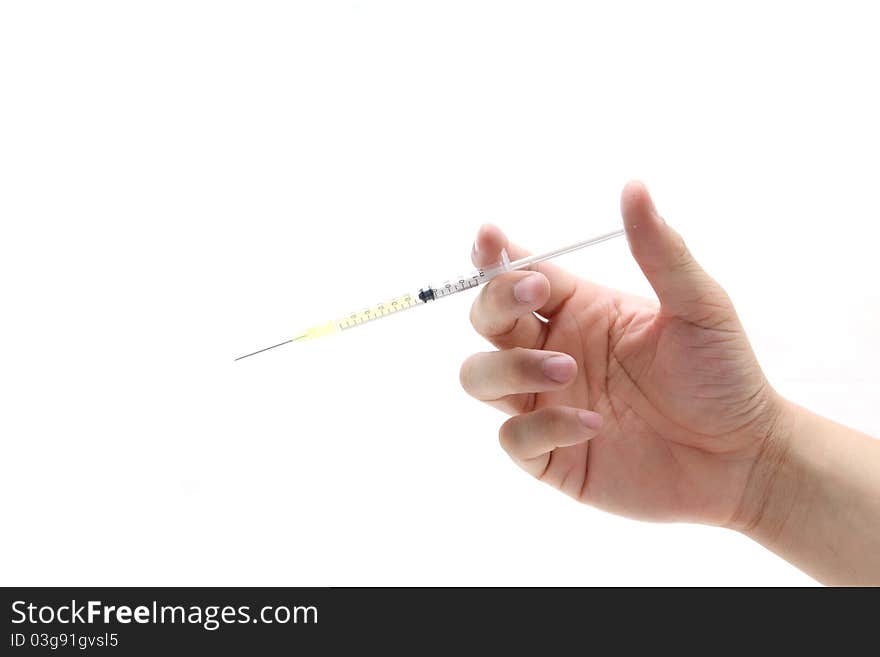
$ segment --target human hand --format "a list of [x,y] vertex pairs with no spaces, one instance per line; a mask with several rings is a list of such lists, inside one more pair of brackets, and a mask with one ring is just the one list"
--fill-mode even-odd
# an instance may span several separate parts
[[[763,375],[727,293],[695,262],[681,238],[658,214],[643,184],[632,182],[622,190],[621,208],[631,252],[658,296],[660,304],[583,280],[551,263],[541,263],[531,271],[510,272],[489,281],[473,304],[471,319],[476,330],[500,350],[470,356],[461,367],[461,384],[469,394],[513,415],[500,428],[501,445],[521,468],[578,500],[615,513],[647,520],[700,522],[730,526],[749,524],[743,500],[748,486],[759,486],[756,463],[779,451],[774,444],[784,404]],[[471,255],[476,267],[498,261],[502,247],[516,260],[528,252],[511,243],[496,226],[481,227]]]

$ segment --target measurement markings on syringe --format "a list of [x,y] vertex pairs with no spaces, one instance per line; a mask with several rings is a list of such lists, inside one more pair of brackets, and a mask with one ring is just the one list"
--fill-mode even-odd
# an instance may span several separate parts
[[339,330],[345,330],[409,308],[416,305],[411,295],[407,294],[387,302],[380,303],[375,306],[353,313],[350,315],[336,320],[336,324]]
[[472,277],[459,279],[456,283],[453,283],[448,281],[442,286],[434,289],[434,297],[441,297],[456,293],[479,286],[481,281],[479,277],[483,275],[483,271],[480,274]]

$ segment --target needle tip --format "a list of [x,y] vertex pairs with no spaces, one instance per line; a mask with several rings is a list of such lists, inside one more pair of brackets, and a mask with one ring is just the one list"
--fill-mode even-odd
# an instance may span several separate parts
[[294,339],[290,339],[272,346],[244,355],[234,359],[234,362],[269,350],[290,343],[294,341]]

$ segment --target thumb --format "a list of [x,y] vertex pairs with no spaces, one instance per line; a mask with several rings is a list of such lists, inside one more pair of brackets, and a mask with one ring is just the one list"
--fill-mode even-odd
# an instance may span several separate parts
[[624,187],[621,197],[621,210],[631,251],[634,257],[659,298],[663,312],[702,326],[724,324],[735,317],[731,302],[722,288],[704,271],[691,254],[681,236],[660,217],[646,188],[641,182],[631,181]]

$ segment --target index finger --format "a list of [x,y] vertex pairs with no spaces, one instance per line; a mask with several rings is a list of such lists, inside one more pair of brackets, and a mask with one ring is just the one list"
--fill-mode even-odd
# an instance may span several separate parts
[[[501,229],[492,224],[484,224],[479,230],[473,246],[471,255],[473,264],[478,267],[487,267],[500,261],[502,249],[506,249],[510,259],[514,260],[531,255],[529,251],[515,244],[511,243]],[[544,317],[552,317],[566,301],[572,297],[577,290],[578,280],[576,276],[562,268],[551,263],[543,262],[528,268],[541,273],[546,276],[550,283],[551,292],[548,300],[537,312]]]

